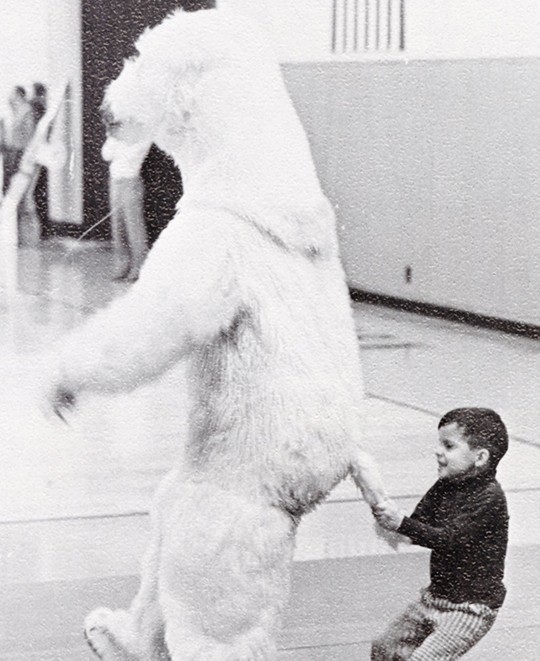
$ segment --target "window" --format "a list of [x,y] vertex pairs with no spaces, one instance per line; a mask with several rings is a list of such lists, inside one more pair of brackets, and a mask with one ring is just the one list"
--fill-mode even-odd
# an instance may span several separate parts
[[341,53],[350,54],[366,52],[393,52],[405,50],[405,0],[333,0],[331,35],[331,51],[337,54]]

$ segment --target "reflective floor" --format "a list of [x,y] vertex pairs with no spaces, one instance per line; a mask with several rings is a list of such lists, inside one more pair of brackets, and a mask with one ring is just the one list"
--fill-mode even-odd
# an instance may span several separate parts
[[[136,588],[136,577],[148,530],[148,507],[156,485],[173,460],[177,430],[185,424],[183,375],[181,367],[156,383],[127,396],[85,398],[66,424],[45,415],[38,404],[40,357],[60,340],[65,332],[130,286],[112,281],[112,254],[101,245],[49,241],[42,249],[19,251],[19,294],[12,306],[0,299],[0,354],[2,377],[0,388],[0,481],[3,497],[0,501],[0,584],[5,595],[0,608],[0,659],[91,659],[79,634],[83,614],[95,605],[125,605]],[[539,612],[540,570],[538,511],[540,503],[540,413],[535,403],[540,393],[540,342],[372,306],[353,305],[362,352],[366,390],[365,445],[377,458],[390,492],[408,512],[437,477],[433,455],[438,417],[452,407],[466,405],[492,406],[507,422],[512,438],[511,446],[498,475],[507,493],[511,515],[511,543],[507,571],[508,599],[492,632],[466,658],[507,661],[537,659],[540,648]],[[280,645],[283,659],[369,659],[369,639],[426,583],[428,554],[414,546],[393,549],[375,534],[368,509],[351,483],[342,483],[322,506],[305,518],[299,529],[292,598]]]

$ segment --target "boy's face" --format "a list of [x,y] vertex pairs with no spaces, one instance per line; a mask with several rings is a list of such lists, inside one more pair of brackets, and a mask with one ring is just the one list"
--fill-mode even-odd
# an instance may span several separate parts
[[108,134],[119,140],[128,144],[135,144],[144,140],[145,136],[143,125],[133,120],[128,119],[123,121],[113,121],[108,124]]
[[439,478],[452,478],[466,473],[475,468],[480,468],[486,464],[489,454],[486,449],[472,449],[469,445],[466,438],[457,423],[453,423],[439,428],[439,442],[436,450],[436,454],[438,465]]

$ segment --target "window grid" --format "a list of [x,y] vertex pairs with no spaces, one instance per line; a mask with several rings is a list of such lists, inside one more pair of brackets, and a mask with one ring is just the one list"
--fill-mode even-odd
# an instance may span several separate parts
[[333,53],[390,52],[405,51],[405,0],[333,0],[331,27],[331,49]]

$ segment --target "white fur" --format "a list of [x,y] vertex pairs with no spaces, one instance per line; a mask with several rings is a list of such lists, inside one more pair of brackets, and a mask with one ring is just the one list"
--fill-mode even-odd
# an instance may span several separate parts
[[136,122],[143,140],[153,140],[176,159],[186,187],[176,217],[158,239],[134,288],[72,335],[60,355],[56,392],[126,391],[157,377],[181,359],[189,362],[193,405],[189,435],[183,440],[180,462],[156,495],[153,540],[143,568],[141,591],[128,612],[99,611],[89,616],[86,627],[89,642],[104,659],[150,659],[242,661],[273,658],[276,625],[287,597],[295,528],[301,514],[316,505],[340,479],[351,473],[372,505],[384,498],[376,468],[360,448],[362,384],[357,343],[335,235],[333,211],[320,189],[304,132],[285,90],[278,65],[263,31],[251,21],[222,8],[192,13],[177,12],[137,41],[139,56],[129,62],[107,91],[105,102],[117,119]]

